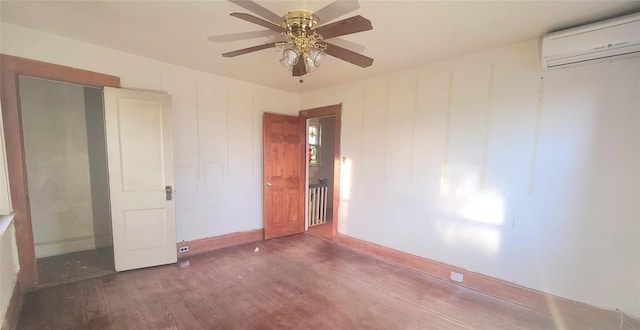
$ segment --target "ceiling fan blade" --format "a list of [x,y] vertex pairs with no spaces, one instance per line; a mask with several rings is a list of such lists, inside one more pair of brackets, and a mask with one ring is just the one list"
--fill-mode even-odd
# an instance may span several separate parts
[[228,0],[228,1],[248,10],[264,18],[273,23],[278,24],[282,24],[282,17],[256,3],[256,2],[248,0]]
[[230,15],[258,25],[260,25],[274,31],[281,33],[285,32],[286,30],[282,27],[249,14],[243,13],[231,13]]
[[348,62],[359,66],[364,68],[369,66],[373,64],[374,59],[357,53],[341,47],[334,45],[330,43],[324,43],[327,45],[326,52],[328,54]]
[[263,30],[257,31],[244,32],[228,34],[216,35],[207,37],[208,40],[213,42],[222,43],[250,39],[265,37],[271,37],[280,36],[280,34],[274,31],[270,30]]
[[314,31],[322,35],[323,39],[327,39],[344,35],[365,31],[373,29],[371,21],[359,15],[352,17],[316,28]]
[[302,76],[306,74],[307,73],[306,70],[305,62],[303,56],[304,55],[300,55],[296,64],[293,68],[292,71],[292,75],[295,76]]
[[233,57],[261,50],[275,47],[277,43],[273,41],[273,43],[264,44],[238,50],[230,52],[224,53],[221,55],[224,57]]
[[360,8],[360,6],[357,0],[337,0],[333,2],[313,13],[318,17],[320,22],[328,22],[333,20],[348,13]]
[[366,48],[365,46],[345,39],[337,37],[338,38],[333,38],[331,39],[331,43],[337,46],[339,46],[358,53],[362,53],[365,49]]

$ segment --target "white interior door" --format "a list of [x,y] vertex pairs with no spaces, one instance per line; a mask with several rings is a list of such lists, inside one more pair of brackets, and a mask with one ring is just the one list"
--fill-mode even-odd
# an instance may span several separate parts
[[122,271],[177,262],[175,218],[175,205],[172,194],[174,185],[171,112],[171,95],[104,87],[104,99],[107,146],[115,264],[116,271]]

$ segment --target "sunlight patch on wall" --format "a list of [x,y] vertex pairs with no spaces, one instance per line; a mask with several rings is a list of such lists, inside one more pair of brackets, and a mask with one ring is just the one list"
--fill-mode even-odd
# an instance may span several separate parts
[[504,211],[503,200],[494,194],[489,192],[482,192],[467,201],[465,205],[461,205],[461,209],[460,211],[463,217],[469,220],[483,223],[499,225],[503,222],[504,216]]
[[463,245],[483,250],[490,253],[494,254],[498,252],[500,247],[500,233],[497,228],[484,226],[479,224],[452,220],[453,219],[440,219],[437,223],[436,229],[438,233],[447,244],[458,246]]
[[444,167],[441,176],[441,196],[462,195],[467,195],[476,192],[479,188],[480,177],[479,172],[474,166],[450,166],[447,172]]
[[352,164],[350,158],[344,157],[341,157],[340,178],[340,196],[341,200],[348,200],[350,196],[351,186]]
[[445,242],[451,245],[464,245],[484,250],[494,255],[500,248],[501,235],[499,226],[503,223],[505,215],[505,209],[503,197],[499,192],[481,188],[479,171],[469,166],[451,166],[447,176],[442,178],[441,185],[441,206],[444,217],[437,221],[436,229]]
[[490,189],[484,189],[480,188],[480,176],[478,171],[474,169],[466,167],[457,167],[451,169],[449,177],[444,180],[441,186],[441,200],[444,211],[449,215],[476,222],[498,225],[503,224],[505,210],[503,198],[501,194]]
[[348,217],[349,203],[352,181],[352,160],[342,155],[340,163],[340,204],[338,212],[338,224],[339,226],[338,231],[342,231],[346,230],[348,222]]

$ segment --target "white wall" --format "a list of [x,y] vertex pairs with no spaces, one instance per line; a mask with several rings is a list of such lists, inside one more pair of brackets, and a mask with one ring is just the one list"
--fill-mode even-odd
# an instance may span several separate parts
[[80,86],[21,76],[19,80],[23,135],[31,214],[36,258],[91,249],[95,248],[93,228],[93,219],[85,110],[84,89]]
[[4,140],[4,133],[2,116],[2,112],[0,108],[0,327],[3,325],[5,316],[12,293],[16,284],[19,267],[15,237],[15,229],[12,221],[13,217],[9,215],[12,211],[12,209],[9,191],[8,177],[6,169],[6,152]]
[[0,327],[2,326],[12,293],[16,284],[17,274],[19,269],[15,237],[15,229],[12,223],[7,227],[3,226],[8,223],[1,214],[0,216]]
[[123,87],[167,91],[173,97],[173,111],[177,237],[178,241],[202,238],[262,228],[262,113],[267,112],[295,114],[299,111],[299,96],[292,94],[173,65],[130,54],[8,24],[2,22],[0,52],[7,54],[119,76]]
[[339,232],[348,235],[571,299],[610,309],[619,308],[630,315],[640,316],[640,129],[640,59],[636,58],[540,73],[538,40],[516,44],[366,81],[306,94],[300,100],[303,109],[343,102],[342,157]]

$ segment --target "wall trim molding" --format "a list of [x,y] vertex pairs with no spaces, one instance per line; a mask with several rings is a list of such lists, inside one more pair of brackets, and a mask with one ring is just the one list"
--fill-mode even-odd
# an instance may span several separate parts
[[52,241],[42,242],[34,244],[36,258],[40,258],[75,252],[95,249],[95,240],[93,235],[86,235],[84,236],[73,237]]
[[[184,241],[177,244],[178,258],[183,258],[216,250],[219,249],[253,242],[262,241],[264,240],[264,229],[257,229],[249,231],[232,233],[224,235],[188,241]],[[179,249],[184,246],[189,246],[189,252],[180,253]]]
[[[465,287],[551,315],[557,315],[572,323],[581,324],[586,321],[603,329],[619,322],[621,315],[617,312],[602,309],[586,304],[559,297],[512,283],[496,278],[476,273],[440,262],[421,257],[366,241],[338,233],[337,244],[363,254],[371,256],[381,260],[410,268],[445,281]],[[451,270],[464,275],[464,283],[458,283],[451,280],[450,275]]]
[[22,310],[24,299],[24,292],[21,285],[20,280],[19,272],[18,272],[14,286],[5,315],[3,323],[0,325],[2,330],[12,330],[17,328],[18,323],[20,315]]

